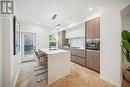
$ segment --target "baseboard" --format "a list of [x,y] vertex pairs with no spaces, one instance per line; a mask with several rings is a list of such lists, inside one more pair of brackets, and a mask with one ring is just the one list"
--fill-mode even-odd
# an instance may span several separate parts
[[100,79],[101,79],[117,87],[121,87],[121,84],[115,82],[109,79],[107,79],[104,77],[100,75]]
[[14,80],[13,87],[17,86],[16,85],[16,83],[19,75],[21,68],[21,64],[16,75],[15,82]]

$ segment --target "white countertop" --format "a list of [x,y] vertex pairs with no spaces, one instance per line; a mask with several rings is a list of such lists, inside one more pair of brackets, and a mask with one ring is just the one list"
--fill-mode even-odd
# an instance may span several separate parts
[[81,47],[83,48],[79,47],[75,48],[77,47],[73,48],[75,47],[64,47],[62,48],[69,49],[74,49],[85,50],[85,48]]
[[59,49],[55,49],[43,48],[44,49],[39,49],[42,51],[47,54],[55,54],[67,52],[71,52],[69,51]]
[[77,49],[84,50],[85,50],[85,48],[79,48]]
[[96,52],[100,52],[100,50],[91,50],[87,49],[87,51]]

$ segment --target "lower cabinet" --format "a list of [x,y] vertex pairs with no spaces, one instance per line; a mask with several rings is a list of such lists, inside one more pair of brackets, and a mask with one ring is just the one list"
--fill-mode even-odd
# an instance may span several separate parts
[[[71,52],[71,61],[75,63],[79,64],[83,66],[85,66],[90,69],[94,70],[98,72],[100,72],[100,53],[101,52],[92,50],[88,50],[84,51],[86,50],[73,49],[69,49]],[[63,49],[66,50],[68,49]]]
[[71,61],[79,64],[85,66],[85,57],[80,57],[75,55],[71,55]]
[[87,67],[98,72],[100,72],[100,52],[92,51],[86,51],[86,67]]

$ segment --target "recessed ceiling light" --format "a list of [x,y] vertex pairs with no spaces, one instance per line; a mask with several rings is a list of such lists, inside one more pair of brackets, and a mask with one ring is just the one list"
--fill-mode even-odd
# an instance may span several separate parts
[[77,24],[75,23],[71,23],[68,27],[70,28],[75,26]]
[[94,8],[89,8],[89,11],[92,11],[93,9]]

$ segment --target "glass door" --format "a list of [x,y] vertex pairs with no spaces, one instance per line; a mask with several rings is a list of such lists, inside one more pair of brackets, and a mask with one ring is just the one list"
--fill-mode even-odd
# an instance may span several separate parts
[[33,51],[35,47],[36,49],[36,34],[34,33],[22,33],[22,43],[21,41],[22,45],[22,62],[31,61],[31,60],[35,60],[34,55],[34,51]]

